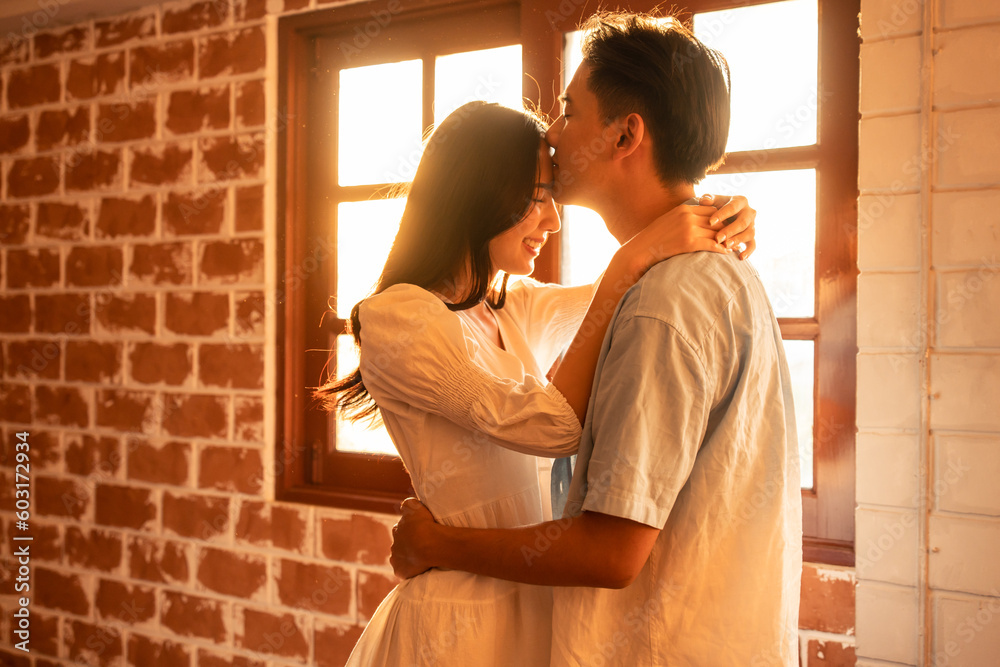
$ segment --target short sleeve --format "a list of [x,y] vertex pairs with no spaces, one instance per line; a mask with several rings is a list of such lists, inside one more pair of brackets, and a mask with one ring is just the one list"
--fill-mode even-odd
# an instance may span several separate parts
[[549,369],[562,352],[569,346],[580,326],[590,304],[597,284],[574,286],[542,283],[529,278],[518,278],[508,289],[508,301],[505,307],[521,329],[539,366],[544,369]]
[[586,473],[586,492],[582,509],[630,519],[657,528],[663,528],[680,491],[687,482],[707,428],[711,401],[707,375],[703,361],[689,342],[669,324],[655,318],[634,316],[616,323],[595,387],[588,423],[592,425],[593,450]]
[[474,363],[475,342],[466,337],[459,317],[429,292],[413,285],[396,285],[364,301],[360,309],[361,335],[360,369],[365,386],[380,408],[403,413],[412,409],[438,414],[466,428],[484,433],[501,446],[531,454],[554,457],[574,453],[578,448],[581,430],[578,418],[561,393],[543,379],[526,376],[523,382],[497,377]]

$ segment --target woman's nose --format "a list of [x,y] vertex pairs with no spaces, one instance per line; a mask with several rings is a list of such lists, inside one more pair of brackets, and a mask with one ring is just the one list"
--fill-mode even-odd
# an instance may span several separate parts
[[557,145],[563,122],[563,116],[559,117],[550,125],[545,134],[545,138],[550,147],[555,148]]

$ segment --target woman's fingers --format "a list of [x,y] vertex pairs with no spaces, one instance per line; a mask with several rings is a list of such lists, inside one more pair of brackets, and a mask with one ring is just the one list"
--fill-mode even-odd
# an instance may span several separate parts
[[738,214],[742,210],[749,208],[747,197],[741,195],[737,195],[727,198],[713,195],[713,201],[718,205],[718,210],[712,222],[723,221]]

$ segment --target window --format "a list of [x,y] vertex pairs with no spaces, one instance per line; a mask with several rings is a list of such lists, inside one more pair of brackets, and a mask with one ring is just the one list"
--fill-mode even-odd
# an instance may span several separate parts
[[[389,0],[282,18],[279,33],[279,98],[293,122],[279,140],[279,208],[285,231],[280,259],[286,299],[279,325],[282,401],[279,413],[279,497],[392,512],[408,490],[408,479],[384,432],[337,422],[321,412],[308,410],[308,387],[318,383],[331,350],[336,350],[332,372],[348,372],[357,365],[352,339],[343,332],[351,308],[374,284],[397,227],[404,198],[386,198],[392,186],[409,181],[419,159],[422,132],[466,100],[486,99],[516,106],[522,95],[555,114],[557,96],[579,64],[578,25],[587,12],[580,3],[534,0],[518,3],[426,1],[416,10]],[[699,37],[729,58],[733,81],[733,116],[726,164],[697,187],[700,192],[746,194],[759,212],[759,248],[752,261],[761,273],[781,326],[794,385],[801,449],[806,560],[853,564],[855,334],[858,3],[829,0],[783,0],[776,2],[701,0],[684,16]],[[536,278],[577,284],[594,279],[615,246],[599,218],[587,209],[564,207],[564,227],[536,263]],[[653,2],[632,2],[632,11],[651,10]],[[319,320],[328,304],[335,311]]]

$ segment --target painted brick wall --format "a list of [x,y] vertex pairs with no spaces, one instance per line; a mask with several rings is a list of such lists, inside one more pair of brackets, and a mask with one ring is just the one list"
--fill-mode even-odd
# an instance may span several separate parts
[[1000,573],[995,555],[1000,549],[1000,499],[996,484],[1000,467],[1000,227],[1000,169],[996,159],[1000,145],[1000,4],[974,1],[863,0],[862,9],[860,180],[858,415],[857,468],[857,649],[860,665],[993,665],[1000,650]]
[[[12,665],[107,664],[198,666],[292,664],[341,665],[362,628],[394,581],[387,563],[392,517],[272,502],[273,361],[266,252],[274,233],[266,182],[267,152],[280,125],[266,120],[267,50],[274,47],[266,16],[316,7],[316,1],[219,0],[168,5],[34,34],[0,48],[0,377],[0,508],[0,600],[5,611],[14,609],[12,545],[15,432],[30,431],[32,490],[32,654],[13,650],[10,613],[0,619],[0,660]],[[854,572],[848,569],[807,565],[803,574],[802,663],[811,667],[854,664]]]

